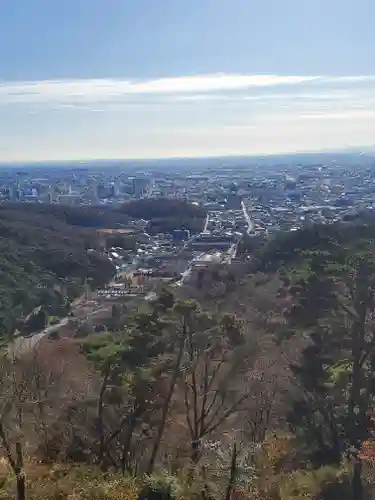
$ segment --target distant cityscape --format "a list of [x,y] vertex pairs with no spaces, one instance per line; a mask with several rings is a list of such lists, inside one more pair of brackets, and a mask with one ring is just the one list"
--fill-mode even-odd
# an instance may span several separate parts
[[75,163],[64,165],[18,165],[11,168],[0,168],[0,203],[44,203],[77,206],[116,206],[135,199],[164,197],[185,200],[202,206],[211,214],[204,230],[214,233],[249,230],[249,220],[240,222],[238,215],[227,211],[242,211],[251,216],[251,234],[268,233],[281,229],[294,230],[312,222],[327,223],[334,222],[361,209],[372,209],[375,205],[375,154],[344,153],[335,155],[303,155],[255,160],[250,158],[183,160],[174,160],[142,162]]
[[[85,299],[75,311],[75,316],[83,321],[98,322],[103,314],[108,316],[113,300],[154,300],[159,285],[164,282],[176,287],[200,284],[207,268],[220,268],[242,266],[244,257],[251,260],[251,255],[240,255],[239,248],[244,239],[260,236],[270,237],[278,231],[294,231],[316,224],[331,224],[364,210],[375,210],[375,154],[344,153],[340,154],[302,155],[268,158],[219,158],[132,162],[98,162],[0,167],[0,200],[3,207],[27,204],[48,204],[63,207],[101,207],[113,214],[123,214],[126,218],[113,216],[114,227],[101,227],[97,229],[99,237],[112,234],[115,243],[103,246],[103,253],[117,269],[114,278],[104,287],[94,290],[86,283]],[[120,207],[142,200],[148,202],[146,212],[158,220],[151,207],[163,206],[164,217],[173,219],[173,224],[150,227],[150,220],[126,215]],[[179,201],[188,203],[181,208],[182,212],[191,206],[190,221],[197,217],[192,229],[177,224],[182,214],[169,213],[165,207],[180,207]],[[122,235],[133,238],[133,244],[122,246]],[[61,323],[48,327],[42,335],[61,327]],[[222,284],[211,282],[210,289]]]
[[81,207],[90,206],[116,208],[133,200],[162,199],[182,200],[201,208],[207,215],[199,231],[193,234],[184,227],[177,227],[167,233],[147,234],[146,220],[130,220],[128,226],[137,236],[137,247],[133,252],[115,248],[109,249],[108,256],[116,266],[119,276],[131,276],[133,280],[143,284],[153,278],[173,280],[181,286],[210,262],[235,262],[239,243],[243,236],[269,236],[278,230],[294,231],[315,223],[324,224],[334,223],[363,209],[371,210],[375,208],[375,155],[368,153],[338,153],[332,154],[298,155],[263,158],[220,158],[123,162],[96,162],[61,164],[19,165],[0,169],[0,200],[2,204],[31,203]]

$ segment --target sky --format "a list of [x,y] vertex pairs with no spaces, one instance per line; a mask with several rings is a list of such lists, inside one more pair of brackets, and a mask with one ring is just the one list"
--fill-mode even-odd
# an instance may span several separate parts
[[253,155],[375,147],[375,42],[373,25],[375,0],[30,0],[24,1],[0,0],[0,162],[114,158],[146,158]]

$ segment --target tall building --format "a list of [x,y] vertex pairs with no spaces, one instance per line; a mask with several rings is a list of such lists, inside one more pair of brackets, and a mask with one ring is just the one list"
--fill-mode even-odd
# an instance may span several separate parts
[[108,186],[103,183],[99,183],[97,186],[97,192],[96,192],[98,200],[108,198],[111,194],[111,190]]
[[54,186],[50,185],[48,191],[48,202],[51,204],[56,203],[58,199],[58,194]]
[[11,201],[18,201],[20,197],[19,189],[18,186],[13,185],[9,188],[8,189],[8,199]]
[[115,181],[110,187],[111,196],[115,198],[119,197],[121,193],[121,190],[120,185],[118,181]]
[[135,177],[131,179],[132,183],[132,194],[137,197],[139,197],[147,193],[149,188],[150,183],[149,179],[143,177],[141,178],[137,178]]

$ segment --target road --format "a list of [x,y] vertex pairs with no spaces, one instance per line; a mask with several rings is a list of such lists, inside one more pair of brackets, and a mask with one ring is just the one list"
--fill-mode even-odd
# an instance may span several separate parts
[[42,331],[38,333],[31,335],[27,337],[20,336],[15,338],[12,344],[9,345],[9,352],[11,356],[19,355],[30,351],[46,336],[57,331],[62,327],[67,325],[70,318],[65,316],[59,323],[49,326]]
[[57,332],[61,328],[67,325],[70,320],[77,321],[81,323],[102,313],[108,311],[109,307],[108,306],[87,312],[81,317],[76,315],[72,317],[65,317],[60,320],[59,323],[49,326],[42,331],[31,335],[26,337],[20,336],[15,338],[13,342],[9,347],[9,352],[12,356],[17,355],[23,354],[30,351],[34,349],[41,340],[46,337],[52,333]]
[[209,218],[209,213],[207,213],[207,214],[203,230],[204,233],[205,231],[206,233],[207,229],[209,223],[210,217]]
[[243,211],[244,217],[245,218],[248,225],[247,234],[250,234],[253,229],[254,224],[253,223],[248,213],[247,207],[243,201],[241,201],[241,206]]
[[[82,321],[83,320],[97,315],[107,310],[109,308],[107,307],[97,309],[93,309],[84,314],[84,317],[79,318],[79,313],[72,317],[66,316],[59,321],[59,323],[49,326],[42,331],[26,337],[20,336],[15,338],[13,342],[9,346],[9,353],[13,358],[13,356],[28,352],[35,348],[38,343],[45,337],[57,331],[61,328],[67,325],[70,319],[78,318]],[[126,269],[118,274],[118,277],[131,276],[137,268],[139,264],[139,259],[135,258],[132,263],[128,265]],[[85,293],[73,301],[72,305],[72,309],[83,306],[88,301]],[[116,282],[115,276],[108,285],[117,283]]]
[[[75,315],[72,317],[67,316],[63,318],[56,324],[49,326],[42,331],[26,337],[20,336],[15,338],[12,344],[9,345],[9,354],[12,356],[23,354],[30,351],[35,348],[40,341],[45,337],[57,331],[68,324],[69,320],[79,319],[80,321],[84,321],[89,318],[92,318],[108,310],[108,306],[96,309],[92,308],[92,310],[79,314],[79,311],[75,311]],[[89,304],[84,294],[75,300],[72,304],[72,308],[74,309],[78,307],[83,308],[85,303]],[[132,274],[138,265],[138,261],[131,264],[126,270],[120,274],[123,276],[128,276]],[[109,286],[116,283],[115,278],[110,282]]]
[[238,243],[236,243],[232,245],[228,251],[224,259],[224,262],[231,265],[232,259],[236,257],[238,247]]

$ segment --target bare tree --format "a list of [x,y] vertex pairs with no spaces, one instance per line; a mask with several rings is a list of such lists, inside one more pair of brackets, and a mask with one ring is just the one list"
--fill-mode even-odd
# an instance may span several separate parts
[[26,500],[26,481],[25,464],[27,460],[40,456],[44,460],[50,456],[50,449],[53,425],[73,399],[77,401],[85,396],[82,392],[82,380],[77,377],[74,357],[77,353],[70,343],[63,345],[55,342],[43,341],[32,350],[17,357],[5,353],[1,360],[0,389],[0,445],[3,449],[6,458],[16,477],[17,500]]
[[2,368],[1,373],[1,381],[0,396],[1,400],[0,421],[0,442],[9,465],[13,471],[16,479],[16,494],[17,500],[26,500],[26,475],[24,466],[26,442],[25,437],[28,424],[27,420],[27,416],[30,394],[29,390],[28,367],[22,360],[12,359],[5,355],[1,359]]
[[216,431],[240,410],[253,392],[255,384],[261,383],[264,374],[256,374],[255,380],[249,377],[248,366],[250,359],[247,355],[243,345],[241,347],[241,359],[236,354],[238,347],[233,346],[227,336],[222,335],[218,332],[210,331],[198,334],[189,329],[187,336],[186,347],[186,363],[183,380],[186,422],[189,430],[191,442],[191,459],[194,464],[198,463],[202,453],[202,441]]
[[244,433],[250,442],[255,443],[263,442],[266,436],[267,431],[269,427],[276,396],[276,388],[267,381],[259,386],[258,390],[253,394],[253,403],[248,405],[245,411],[245,426]]
[[181,320],[176,342],[177,354],[170,379],[169,386],[162,408],[160,421],[157,427],[156,439],[154,440],[147,470],[150,475],[153,471],[157,455],[161,442],[165,427],[168,414],[175,389],[180,373],[186,343],[187,333],[192,331],[192,327],[193,317],[196,311],[196,303],[192,302],[183,302],[175,304],[175,311]]

